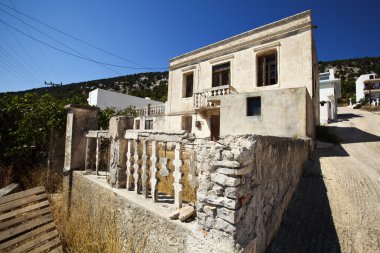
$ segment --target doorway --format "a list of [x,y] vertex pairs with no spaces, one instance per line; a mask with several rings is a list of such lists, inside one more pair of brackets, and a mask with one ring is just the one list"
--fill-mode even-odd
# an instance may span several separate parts
[[219,140],[220,132],[220,115],[211,115],[210,118],[210,128],[211,132],[210,136],[210,140],[216,141]]

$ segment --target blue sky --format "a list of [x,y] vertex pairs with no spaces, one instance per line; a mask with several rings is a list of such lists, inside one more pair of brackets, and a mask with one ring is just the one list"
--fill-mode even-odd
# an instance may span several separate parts
[[[69,0],[63,1],[41,0],[0,0],[0,55],[0,92],[23,90],[44,86],[44,81],[64,84],[135,73],[153,71],[148,69],[131,69],[112,67],[107,67],[62,53],[33,40],[29,36],[62,50],[98,61],[128,67],[137,67],[166,68],[170,58],[240,33],[309,9],[313,11],[313,23],[319,27],[314,32],[317,49],[318,60],[329,60],[373,56],[380,56],[380,35],[379,30],[380,20],[378,13],[380,6],[380,0],[344,1],[313,0],[245,1],[210,0],[182,1],[174,0],[150,1],[146,0],[132,1]],[[96,49],[46,27],[7,7],[15,9],[64,32],[123,58],[119,58]],[[21,31],[28,36],[23,35],[14,29]],[[139,64],[137,65],[125,60],[125,59]],[[36,29],[48,35],[41,34]]]

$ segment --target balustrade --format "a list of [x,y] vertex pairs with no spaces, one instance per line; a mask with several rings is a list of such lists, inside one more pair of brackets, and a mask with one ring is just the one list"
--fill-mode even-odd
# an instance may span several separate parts
[[220,96],[222,96],[236,93],[236,90],[230,86],[226,85],[227,86],[222,86],[216,87],[198,92],[195,92],[193,96],[194,104],[194,108],[209,107],[210,107],[214,106],[214,102],[210,101],[209,97]]
[[[132,139],[127,139],[128,143],[127,145],[128,149],[126,155],[126,170],[127,178],[126,187],[128,190],[132,190],[137,194],[142,194],[143,197],[148,198],[149,196],[149,191],[153,202],[158,202],[159,200],[159,184],[160,180],[166,181],[160,187],[166,187],[164,191],[160,191],[166,195],[170,195],[174,197],[174,203],[176,208],[181,208],[182,206],[183,193],[185,188],[183,184],[185,180],[189,182],[189,187],[191,184],[191,190],[195,192],[195,185],[194,181],[197,181],[195,174],[195,168],[190,168],[186,171],[192,175],[184,175],[183,170],[184,163],[181,156],[183,151],[182,143],[180,141],[175,142],[175,149],[173,145],[174,143],[170,144],[171,148],[170,153],[170,158],[166,157],[166,151],[163,153],[163,146],[166,150],[166,142],[160,142],[152,140],[148,140],[142,139],[138,140]],[[190,165],[191,166],[195,165],[192,161]],[[159,155],[165,154],[165,158]],[[169,168],[169,164],[174,167]],[[187,188],[188,192],[190,188]]]
[[158,105],[156,106],[149,106],[142,108],[137,108],[135,109],[137,116],[141,116],[154,115],[164,115],[165,113],[165,105]]

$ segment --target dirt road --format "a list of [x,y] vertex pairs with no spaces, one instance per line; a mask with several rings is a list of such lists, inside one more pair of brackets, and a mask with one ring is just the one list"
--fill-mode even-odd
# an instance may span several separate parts
[[280,231],[266,252],[358,252],[362,253],[380,252],[380,114],[346,108],[339,108],[339,116],[340,122],[329,124],[329,129],[340,138],[341,144],[329,148],[316,150],[303,175],[299,187],[292,200],[285,216]]

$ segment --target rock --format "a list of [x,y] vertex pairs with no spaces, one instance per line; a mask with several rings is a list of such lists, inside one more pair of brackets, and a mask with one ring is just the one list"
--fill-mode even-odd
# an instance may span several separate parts
[[169,219],[174,220],[178,219],[180,214],[180,210],[176,210],[174,211],[169,215]]
[[180,221],[184,221],[188,219],[189,218],[194,215],[195,211],[195,208],[192,206],[188,206],[184,207],[180,209],[179,210],[179,217],[178,217]]
[[212,181],[224,186],[236,186],[240,184],[241,183],[241,179],[239,178],[230,177],[222,174],[216,173],[212,173],[211,175],[211,179]]
[[249,165],[241,168],[232,168],[220,167],[215,171],[218,173],[228,175],[235,175],[235,176],[248,174],[249,173],[253,171],[253,165]]
[[213,167],[225,167],[234,168],[238,168],[240,167],[240,163],[236,161],[233,161],[223,160],[221,161],[212,161],[211,164]]
[[231,199],[224,197],[219,197],[212,195],[210,195],[205,198],[205,201],[210,204],[219,206],[223,206],[230,209],[236,209],[238,205],[238,201],[236,200]]
[[233,226],[233,225],[226,221],[222,219],[216,217],[214,227],[219,230],[221,230],[227,233],[231,233],[230,234],[236,231],[236,227]]

